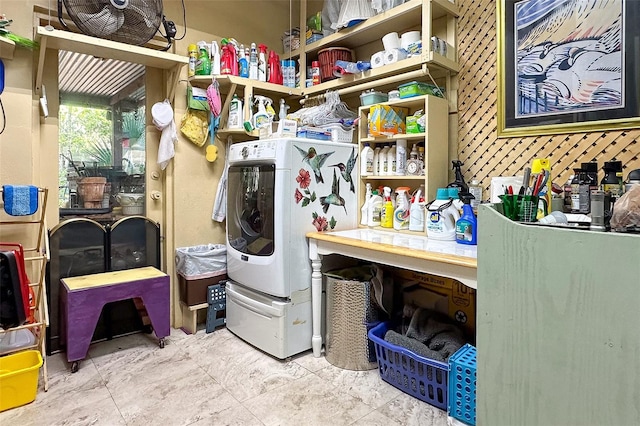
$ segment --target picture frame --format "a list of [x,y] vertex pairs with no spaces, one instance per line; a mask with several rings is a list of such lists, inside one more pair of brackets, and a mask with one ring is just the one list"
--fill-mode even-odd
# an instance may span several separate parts
[[498,137],[520,137],[568,133],[616,130],[640,127],[640,13],[640,0],[612,0],[605,2],[594,0],[498,0],[497,5],[497,77]]

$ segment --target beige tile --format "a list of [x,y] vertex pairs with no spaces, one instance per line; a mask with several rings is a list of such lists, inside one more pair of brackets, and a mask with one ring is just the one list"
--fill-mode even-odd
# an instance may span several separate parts
[[252,413],[266,425],[294,426],[303,425],[307,426],[318,425],[348,425],[370,413],[373,409],[347,393],[321,379],[313,373],[285,385],[262,394],[243,403]]
[[402,392],[401,394],[393,400],[376,410],[393,420],[407,426],[447,426],[447,413],[429,404]]
[[249,410],[242,406],[238,405],[227,409],[218,413],[214,413],[210,418],[199,420],[191,425],[209,426],[207,425],[224,426],[264,426],[264,424],[253,415]]
[[326,359],[323,353],[319,358],[315,358],[312,351],[308,351],[293,357],[293,361],[299,364],[306,369],[312,372],[316,372],[330,365],[326,360]]
[[352,422],[352,426],[403,426],[402,423],[395,421],[376,410],[370,413],[353,423]]
[[381,379],[377,369],[373,370],[359,371],[348,370],[329,365],[329,366],[316,372],[319,377],[338,387],[354,397],[359,399],[366,404],[374,408],[378,408],[396,398],[402,392]]
[[46,357],[47,367],[47,371],[49,378],[59,374],[66,374],[70,373],[70,366],[67,362],[66,353],[58,353]]

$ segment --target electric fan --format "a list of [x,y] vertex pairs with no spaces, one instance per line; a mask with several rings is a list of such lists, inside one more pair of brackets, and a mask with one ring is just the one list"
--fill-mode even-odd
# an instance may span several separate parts
[[142,45],[149,41],[157,31],[161,23],[165,25],[166,37],[171,44],[171,37],[175,36],[175,25],[170,21],[165,21],[162,11],[163,7],[162,0],[58,0],[58,17],[63,27],[68,28],[62,17],[62,2],[69,16],[81,31],[88,35],[129,44]]

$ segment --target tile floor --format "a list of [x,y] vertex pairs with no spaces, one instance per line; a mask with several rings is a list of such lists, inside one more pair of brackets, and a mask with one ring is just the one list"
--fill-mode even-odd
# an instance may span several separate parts
[[154,335],[137,334],[91,345],[87,359],[81,362],[79,371],[72,375],[62,353],[48,358],[49,390],[45,393],[42,389],[42,378],[35,402],[0,413],[0,425],[261,425],[354,425],[381,426],[402,425],[447,426],[446,413],[404,393],[381,380],[377,371],[352,371],[340,369],[328,363],[324,357],[314,358],[310,350],[287,361],[280,361],[254,348],[223,328],[207,335],[203,329],[192,335],[173,329],[164,349],[159,349]]

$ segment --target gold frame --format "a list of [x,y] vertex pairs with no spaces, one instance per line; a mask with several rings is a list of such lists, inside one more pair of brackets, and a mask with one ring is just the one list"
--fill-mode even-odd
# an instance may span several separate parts
[[[497,33],[497,137],[503,138],[575,133],[585,133],[599,131],[607,131],[640,128],[640,116],[626,118],[598,120],[594,121],[566,123],[560,124],[527,126],[507,128],[505,82],[506,74],[505,69],[506,61],[505,57],[506,49],[506,16],[505,12],[508,4],[515,4],[517,0],[498,0],[496,13],[497,19],[496,27]],[[640,57],[634,60],[640,62]]]

